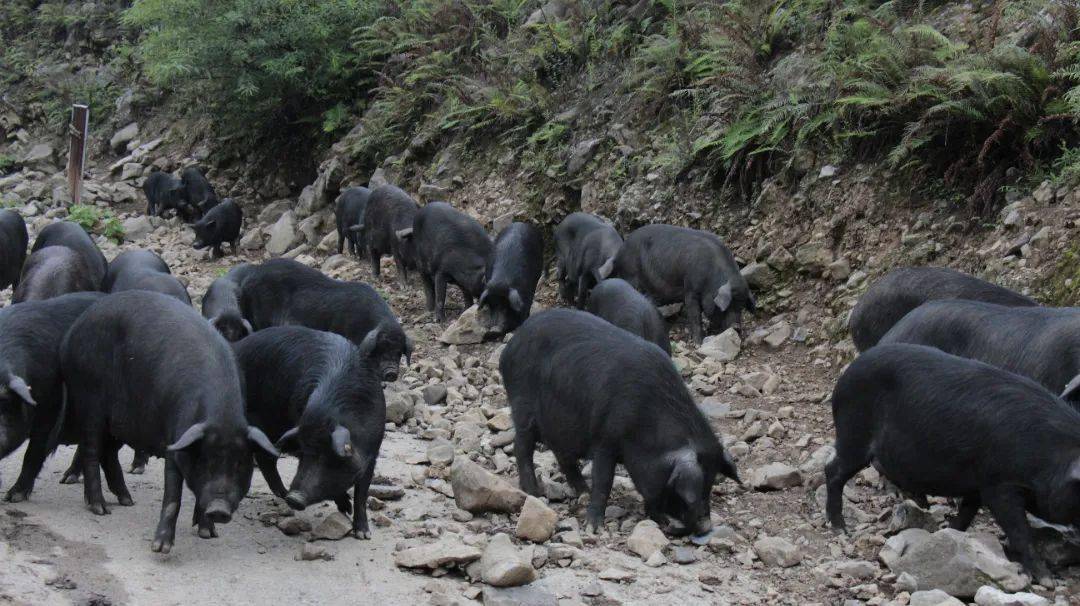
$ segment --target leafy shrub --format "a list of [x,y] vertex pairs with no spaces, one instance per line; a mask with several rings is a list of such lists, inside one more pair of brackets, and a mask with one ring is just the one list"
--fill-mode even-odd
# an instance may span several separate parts
[[76,223],[89,233],[102,235],[119,243],[123,242],[125,235],[122,222],[109,211],[101,209],[93,205],[80,204],[69,207],[68,220]]

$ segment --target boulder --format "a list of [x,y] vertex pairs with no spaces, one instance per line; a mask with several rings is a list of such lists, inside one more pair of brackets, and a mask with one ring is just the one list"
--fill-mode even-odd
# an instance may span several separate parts
[[991,585],[1009,591],[1019,591],[1027,587],[1029,581],[1019,564],[1009,561],[997,539],[991,536],[967,533],[952,529],[946,529],[931,533],[919,528],[905,530],[888,539],[878,557],[894,574],[908,573],[915,579],[920,590],[939,589],[955,597],[970,598],[984,585]]
[[766,566],[787,568],[798,565],[802,560],[802,553],[800,547],[781,537],[760,536],[753,544],[753,548],[758,557]]
[[149,236],[154,230],[154,228],[149,217],[145,215],[141,215],[125,219],[122,224],[125,240],[129,242],[137,242]]
[[440,342],[449,345],[480,344],[483,340],[486,330],[479,322],[477,304],[467,309],[455,320],[451,323],[439,338]]
[[515,534],[519,538],[538,543],[548,542],[554,532],[558,521],[557,513],[537,498],[532,496],[527,496],[521,511],[516,528]]
[[482,553],[475,547],[464,544],[461,540],[451,535],[448,535],[436,542],[401,550],[395,553],[394,558],[395,565],[402,568],[423,569],[433,570],[453,566],[461,566],[482,558]]
[[767,263],[754,262],[746,265],[742,268],[741,273],[744,278],[752,289],[766,289],[773,285],[776,279],[775,272],[771,269]]
[[627,547],[634,553],[638,555],[644,560],[648,560],[657,553],[661,553],[670,541],[653,520],[645,519],[636,524],[627,540]]
[[55,151],[52,145],[45,143],[38,143],[30,148],[30,150],[22,157],[22,163],[25,167],[46,172],[50,172],[54,169],[53,162],[55,158]]
[[110,149],[118,152],[126,149],[128,143],[135,139],[139,134],[139,125],[135,122],[131,122],[114,133],[109,142]]
[[273,256],[278,256],[283,254],[292,249],[303,241],[302,235],[298,233],[297,228],[296,215],[291,211],[286,211],[268,230],[269,240],[266,244],[266,251]]
[[706,337],[698,350],[700,354],[721,362],[728,362],[734,360],[738,355],[741,350],[742,341],[737,332],[734,328],[729,328],[719,334]]
[[536,571],[531,564],[531,555],[526,556],[514,546],[509,536],[503,532],[492,537],[482,555],[480,562],[481,578],[484,583],[496,587],[514,587],[531,583],[536,577]]
[[490,511],[512,513],[519,511],[522,507],[526,497],[525,493],[510,485],[507,481],[492,473],[463,456],[456,457],[450,469],[451,482],[457,506],[472,513],[480,513]]
[[258,223],[262,225],[270,225],[274,223],[286,212],[292,209],[292,202],[286,198],[272,202],[261,209],[257,217]]
[[965,606],[964,602],[961,601],[940,590],[936,590],[917,591],[911,594],[909,604],[909,606]]
[[258,229],[248,229],[240,239],[239,246],[242,250],[252,251],[257,250],[263,247],[263,235]]
[[483,587],[482,600],[483,606],[559,606],[559,600],[554,594],[542,588],[530,585],[520,587],[504,588]]
[[930,512],[921,508],[913,500],[907,500],[894,506],[888,530],[888,534],[894,534],[912,528],[920,528],[932,532],[938,530],[940,526],[940,520]]

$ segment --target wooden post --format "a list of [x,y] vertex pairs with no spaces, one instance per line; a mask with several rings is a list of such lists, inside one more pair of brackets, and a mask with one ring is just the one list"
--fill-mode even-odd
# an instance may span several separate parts
[[72,108],[72,115],[69,135],[68,172],[69,187],[72,204],[80,204],[81,200],[83,176],[83,170],[85,162],[86,146],[88,135],[88,127],[89,109],[87,105],[75,104]]

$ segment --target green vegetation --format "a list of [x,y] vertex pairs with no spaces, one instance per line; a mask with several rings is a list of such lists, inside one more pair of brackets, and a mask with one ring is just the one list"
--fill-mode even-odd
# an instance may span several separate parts
[[119,243],[123,241],[125,234],[121,221],[108,210],[103,210],[93,205],[80,204],[70,206],[68,220],[76,223],[89,233],[102,235]]
[[16,166],[17,162],[15,158],[7,154],[0,154],[0,175],[4,175],[12,171],[12,169]]

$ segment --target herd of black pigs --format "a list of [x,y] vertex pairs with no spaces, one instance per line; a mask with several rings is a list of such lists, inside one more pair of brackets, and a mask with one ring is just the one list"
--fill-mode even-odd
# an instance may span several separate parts
[[[288,258],[235,266],[210,286],[197,313],[186,289],[156,253],[131,249],[108,262],[88,234],[73,222],[57,221],[40,230],[27,258],[28,233],[19,213],[0,212],[0,287],[14,286],[12,305],[0,311],[0,457],[28,443],[19,476],[5,495],[12,503],[29,499],[45,458],[61,444],[79,445],[63,482],[83,482],[85,503],[94,514],[107,515],[100,475],[121,506],[132,504],[117,453],[125,444],[137,452],[131,471],[140,474],[149,455],[165,459],[164,493],[152,550],[172,550],[184,483],[195,496],[194,524],[202,538],[216,537],[216,525],[228,522],[248,490],[256,464],[273,492],[295,510],[328,500],[351,517],[355,537],[370,538],[366,502],[385,428],[384,382],[395,382],[414,347],[388,303],[367,283],[340,281]],[[668,327],[657,306],[681,302],[692,341],[740,325],[742,312],[755,312],[755,299],[729,248],[713,233],[669,225],[645,225],[624,236],[602,218],[575,211],[554,227],[554,270],[561,297],[574,308],[530,313],[537,284],[547,273],[544,236],[536,224],[513,222],[493,239],[479,222],[442,201],[421,206],[398,187],[348,188],[336,199],[338,249],[370,260],[373,280],[380,280],[380,258],[391,255],[403,286],[418,272],[432,317],[443,322],[447,286],[456,286],[492,339],[513,333],[498,363],[511,407],[521,489],[540,495],[532,457],[538,442],[548,447],[573,490],[590,493],[585,528],[601,528],[617,464],[624,465],[643,500],[645,513],[670,533],[708,540],[712,487],[723,475],[739,483],[737,470],[671,360]],[[846,482],[869,464],[918,502],[930,495],[957,498],[959,507],[949,526],[964,530],[985,505],[1034,579],[1047,584],[1051,572],[1033,549],[1027,513],[1068,526],[1080,520],[1080,308],[1049,308],[1016,292],[949,269],[912,266],[887,273],[864,294],[850,316],[850,331],[860,354],[839,379],[832,397],[836,455],[826,466],[827,520],[843,530],[842,493]],[[230,199],[219,200],[199,168],[189,167],[178,178],[156,170],[144,182],[148,214],[175,213],[193,226],[196,248],[236,247],[242,224],[242,209]],[[299,458],[298,471],[287,488],[275,467],[282,452]],[[584,480],[579,463],[592,460],[591,483]]]

